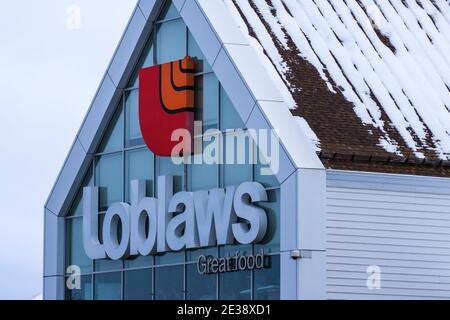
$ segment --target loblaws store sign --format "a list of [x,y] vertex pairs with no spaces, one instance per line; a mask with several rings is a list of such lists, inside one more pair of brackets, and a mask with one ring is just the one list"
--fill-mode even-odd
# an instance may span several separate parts
[[[262,241],[267,231],[267,213],[256,204],[261,201],[267,201],[267,194],[264,187],[256,182],[245,182],[240,185],[206,191],[173,193],[173,176],[159,176],[157,182],[157,197],[146,197],[146,182],[138,180],[132,181],[130,185],[130,203],[121,202],[110,205],[105,215],[102,227],[99,231],[99,188],[89,187],[83,189],[83,243],[86,254],[92,259],[101,259],[108,258],[116,260],[138,255],[152,255],[165,252],[238,243],[249,244]],[[180,129],[192,133],[194,126],[194,100],[195,94],[194,61],[190,56],[182,60],[140,70],[139,107],[139,119],[142,135],[147,146],[157,156],[170,156],[176,144],[171,138],[173,132]],[[190,141],[181,156],[192,155],[191,147],[194,141]]]
[[85,187],[83,194],[83,241],[86,254],[92,259],[98,259],[109,258],[114,260],[121,259],[136,255],[152,255],[165,252],[238,243],[243,244],[256,243],[262,241],[266,234],[267,228],[267,215],[264,209],[257,206],[258,201],[267,201],[267,194],[265,188],[258,182],[245,182],[237,186],[231,186],[224,189],[214,189],[206,191],[172,193],[173,187],[173,176],[159,176],[157,186],[158,198],[152,197],[145,197],[146,191],[146,183],[142,180],[135,180],[130,183],[131,203],[115,203],[107,209],[101,231],[103,242],[99,241],[98,214],[99,192],[97,187]]

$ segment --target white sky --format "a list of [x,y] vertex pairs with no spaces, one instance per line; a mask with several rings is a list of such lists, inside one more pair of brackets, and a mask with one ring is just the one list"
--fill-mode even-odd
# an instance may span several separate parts
[[[18,1],[0,0],[0,153],[0,278],[0,299],[29,299],[42,293],[43,237],[43,206],[102,77],[137,0],[22,0]],[[67,26],[69,16],[65,10],[72,5],[77,5],[81,10],[81,25],[79,30],[70,30]]]

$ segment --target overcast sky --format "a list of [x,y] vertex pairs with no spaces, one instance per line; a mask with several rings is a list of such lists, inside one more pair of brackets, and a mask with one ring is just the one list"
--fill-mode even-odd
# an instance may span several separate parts
[[[0,293],[0,299],[30,299],[42,293],[43,237],[43,206],[96,90],[134,7],[137,0],[21,0],[14,1],[0,0],[0,148],[1,152],[0,165]],[[77,30],[77,19],[73,17],[80,8],[80,28]]]

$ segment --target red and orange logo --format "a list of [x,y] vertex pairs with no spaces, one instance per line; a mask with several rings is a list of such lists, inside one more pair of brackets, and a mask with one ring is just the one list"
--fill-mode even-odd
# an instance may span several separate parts
[[174,147],[178,142],[172,140],[172,133],[178,129],[184,129],[189,131],[191,137],[193,137],[194,123],[194,103],[195,91],[194,70],[195,62],[191,57],[187,57],[182,60],[171,62],[156,66],[141,69],[139,73],[139,118],[141,131],[145,142],[148,147],[155,155],[162,156],[170,156]]

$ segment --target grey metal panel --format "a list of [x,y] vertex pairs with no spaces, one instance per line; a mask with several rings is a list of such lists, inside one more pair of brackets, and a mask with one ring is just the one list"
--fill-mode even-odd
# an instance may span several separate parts
[[298,201],[297,209],[298,219],[297,223],[298,235],[298,248],[303,249],[324,251],[326,247],[326,201],[326,175],[325,170],[315,169],[298,169],[297,173],[297,203]]
[[138,5],[146,20],[148,20],[153,21],[155,18],[154,9],[157,2],[161,3],[163,1],[161,0],[140,0],[138,4]]
[[213,64],[222,46],[216,34],[208,22],[202,11],[195,0],[186,0],[186,2],[181,10],[180,14],[194,37],[199,46],[202,50],[206,58],[210,65],[214,65]]
[[280,300],[297,300],[297,286],[298,282],[297,275],[297,261],[296,261],[290,257],[290,252],[282,252],[280,255]]
[[223,1],[200,0],[196,0],[199,5],[200,6],[209,22],[212,26],[221,42],[224,44],[231,44],[248,45],[248,42],[245,36],[240,29],[235,26],[230,25],[230,21],[234,19]]
[[[232,59],[234,64],[249,88],[255,100],[276,101],[283,102],[282,97],[277,87],[272,82],[268,72],[255,55],[255,51],[250,45],[232,44],[224,44],[224,48]],[[283,105],[286,110],[288,108],[284,105]]]
[[[279,167],[278,172],[274,172],[277,178],[280,183],[287,179],[290,175],[294,173],[296,168],[294,167],[287,151],[283,146],[283,141],[280,140],[279,157]],[[253,129],[257,130],[262,129],[270,130],[271,126],[264,115],[259,108],[256,105],[246,123],[246,127],[249,129]],[[236,108],[239,109],[239,107]]]
[[48,210],[45,210],[44,215],[44,276],[49,276],[64,275],[64,255],[60,253],[64,252],[64,235],[65,231],[64,224],[64,218],[58,217]]
[[297,260],[298,286],[298,300],[322,300],[326,299],[326,278],[324,272],[326,269],[326,251],[313,251],[311,257],[312,258],[303,258]]
[[298,216],[297,204],[298,186],[298,176],[295,174],[291,174],[281,185],[280,207],[281,211],[280,226],[280,251],[288,251],[297,249],[297,234]]
[[255,101],[249,91],[244,82],[240,76],[238,71],[232,62],[226,51],[222,48],[213,66],[213,71],[219,79],[226,92],[235,106],[241,118],[245,123],[255,105]]
[[70,200],[74,194],[74,185],[77,185],[81,180],[86,169],[87,169],[92,156],[87,155],[83,147],[78,139],[76,139],[72,147],[50,195],[47,203],[46,208],[55,214],[60,215],[64,214]]
[[186,2],[186,0],[172,0],[172,2],[179,11],[181,11]]
[[448,178],[427,177],[423,176],[403,175],[375,173],[333,170],[328,170],[327,175],[327,184],[331,187],[348,187],[362,189],[397,191],[405,191],[423,193],[450,194],[450,179]]
[[298,123],[294,121],[290,110],[285,106],[284,102],[268,101],[264,101],[258,100],[258,106],[269,122],[272,129],[277,130],[277,134],[282,142],[283,145],[289,152],[290,157],[297,168],[303,168],[324,169],[323,164],[317,156],[316,152],[312,149],[310,141],[304,133]]
[[106,128],[107,124],[119,102],[121,97],[121,92],[116,87],[108,75],[105,75],[96,95],[82,125],[78,134],[80,142],[88,153],[94,153],[98,145],[101,138],[101,134]]
[[[402,175],[366,173],[328,170],[327,175],[327,297],[333,299],[357,298],[362,299],[429,299],[450,298],[450,204],[450,194],[448,190],[450,179]],[[367,287],[367,267],[373,265],[378,266],[381,270],[381,289],[371,289]]]
[[52,276],[50,277],[44,277],[43,282],[43,299],[46,300],[63,300],[64,298],[64,277],[60,276]]
[[122,89],[126,87],[143,47],[145,46],[146,40],[146,36],[149,32],[144,32],[145,27],[151,28],[151,23],[147,23],[146,19],[139,8],[136,7],[120,42],[118,46],[108,69],[108,74],[110,75],[111,79],[118,89]]

